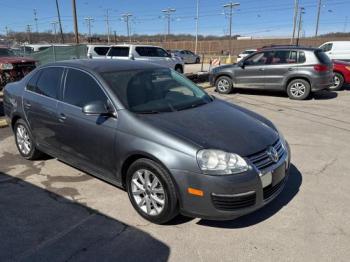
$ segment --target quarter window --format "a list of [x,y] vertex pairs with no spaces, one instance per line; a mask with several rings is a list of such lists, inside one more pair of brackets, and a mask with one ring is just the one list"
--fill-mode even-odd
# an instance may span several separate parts
[[333,44],[331,43],[327,43],[329,44],[325,44],[320,47],[324,52],[327,52],[332,50],[332,48]]
[[49,67],[44,69],[43,70],[42,68],[41,73],[36,85],[35,92],[36,92],[42,95],[56,99],[57,99],[58,93],[59,88],[61,83],[61,77],[63,72],[63,68],[55,67]]
[[35,73],[34,74],[27,84],[26,88],[27,90],[35,92],[36,91],[36,87],[39,76],[40,75],[40,71],[39,71]]
[[299,55],[298,62],[300,63],[304,63],[306,60],[305,53],[301,51],[300,50]]
[[107,98],[101,88],[93,78],[89,75],[79,70],[69,69],[67,75],[64,96],[64,102],[80,107],[82,107],[91,102],[98,101],[107,102]]

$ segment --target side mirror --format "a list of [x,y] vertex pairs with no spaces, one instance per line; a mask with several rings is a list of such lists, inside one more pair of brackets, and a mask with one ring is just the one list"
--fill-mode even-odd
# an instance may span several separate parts
[[105,115],[103,116],[113,115],[114,113],[113,111],[108,108],[107,104],[101,101],[94,101],[87,104],[82,108],[82,112],[87,115]]
[[242,68],[243,70],[245,68],[245,64],[244,61],[240,61],[238,64],[238,66]]

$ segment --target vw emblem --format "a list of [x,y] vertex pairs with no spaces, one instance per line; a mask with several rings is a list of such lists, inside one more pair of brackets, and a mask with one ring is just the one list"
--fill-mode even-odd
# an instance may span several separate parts
[[266,152],[268,156],[272,161],[276,163],[277,161],[278,163],[279,158],[278,153],[276,149],[274,147],[270,146],[267,150]]

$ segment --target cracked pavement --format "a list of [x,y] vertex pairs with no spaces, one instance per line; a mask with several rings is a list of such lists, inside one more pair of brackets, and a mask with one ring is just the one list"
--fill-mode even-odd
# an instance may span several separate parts
[[284,94],[259,91],[242,91],[228,95],[219,95],[208,89],[214,95],[252,110],[267,117],[280,128],[291,145],[293,165],[290,178],[285,189],[277,199],[259,211],[232,221],[210,221],[179,216],[172,224],[161,226],[152,224],[142,219],[133,209],[124,191],[53,159],[32,162],[22,159],[17,152],[11,132],[8,128],[0,129],[0,261],[7,261],[139,261],[258,261],[349,261],[350,253],[350,163],[348,159],[350,154],[350,89],[339,92],[320,92],[308,101],[291,101]]

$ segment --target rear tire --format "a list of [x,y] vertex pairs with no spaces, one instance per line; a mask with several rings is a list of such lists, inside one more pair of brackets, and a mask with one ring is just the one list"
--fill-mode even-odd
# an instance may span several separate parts
[[303,100],[309,97],[311,90],[311,88],[310,83],[303,79],[295,79],[290,82],[287,87],[287,93],[290,99],[297,100]]
[[196,59],[195,63],[198,64],[200,63],[200,58],[196,58]]
[[35,160],[40,158],[44,156],[44,154],[35,147],[35,143],[29,128],[25,121],[21,119],[20,119],[15,122],[14,128],[15,140],[17,148],[22,157],[23,157],[28,160]]
[[343,89],[344,79],[343,75],[337,72],[335,72],[334,77],[334,82],[335,84],[333,86],[329,87],[329,90],[334,91],[338,91]]
[[227,76],[222,76],[218,77],[215,83],[216,89],[218,93],[223,94],[228,94],[232,92],[233,88],[233,82],[231,78]]
[[157,163],[149,159],[142,158],[134,162],[129,168],[127,172],[126,182],[126,186],[129,198],[133,206],[140,215],[147,220],[153,223],[159,224],[163,224],[173,219],[179,212],[177,195],[174,184],[167,170]]

